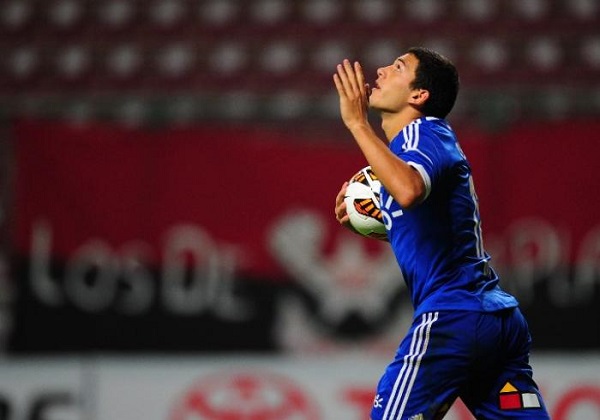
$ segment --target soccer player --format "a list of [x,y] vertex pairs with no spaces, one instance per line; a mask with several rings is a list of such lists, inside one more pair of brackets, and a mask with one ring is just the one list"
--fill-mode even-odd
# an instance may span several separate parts
[[[360,63],[346,60],[339,64],[333,78],[339,97],[342,120],[382,184],[380,200],[389,241],[404,277],[414,309],[413,323],[379,382],[371,413],[372,420],[408,419],[413,420],[441,419],[459,396],[477,419],[549,419],[542,397],[533,377],[529,359],[531,340],[528,327],[515,298],[500,288],[498,277],[489,264],[489,256],[483,248],[479,211],[470,166],[446,117],[453,107],[458,93],[459,79],[455,66],[446,58],[426,48],[412,48],[389,65],[379,68],[374,86],[367,85]],[[335,213],[340,224],[350,226],[343,198],[348,183],[344,183],[336,198]],[[387,142],[380,139],[368,121],[368,107],[378,111]]]

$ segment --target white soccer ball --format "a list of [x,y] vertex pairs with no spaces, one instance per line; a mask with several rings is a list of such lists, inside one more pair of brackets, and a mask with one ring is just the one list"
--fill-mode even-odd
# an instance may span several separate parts
[[344,200],[346,205],[346,210],[352,226],[356,231],[364,236],[370,237],[381,238],[387,237],[385,226],[383,222],[382,214],[380,204],[380,194],[381,184],[377,177],[373,172],[369,165],[359,171],[351,178],[347,187]]

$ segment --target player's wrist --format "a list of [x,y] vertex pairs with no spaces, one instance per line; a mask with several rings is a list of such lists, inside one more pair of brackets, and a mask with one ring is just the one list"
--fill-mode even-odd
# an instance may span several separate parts
[[347,125],[348,128],[351,133],[354,137],[358,139],[360,137],[373,133],[373,130],[371,126],[368,122],[364,122],[363,121]]

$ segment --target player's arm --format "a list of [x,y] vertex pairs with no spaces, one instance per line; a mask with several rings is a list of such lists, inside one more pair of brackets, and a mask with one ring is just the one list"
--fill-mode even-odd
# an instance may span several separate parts
[[347,59],[343,64],[338,65],[337,72],[334,76],[334,80],[340,99],[340,109],[343,121],[355,139],[366,159],[386,189],[403,208],[407,209],[417,204],[423,200],[426,194],[426,187],[423,179],[417,170],[393,154],[384,141],[379,138],[368,121],[368,96],[369,86],[365,83],[361,65],[356,61],[353,67]]
[[389,193],[402,208],[409,209],[422,201],[426,195],[426,188],[425,183],[421,175],[416,169],[395,155],[379,138],[373,131],[371,127],[357,126],[351,130],[351,132],[364,155],[381,182]]

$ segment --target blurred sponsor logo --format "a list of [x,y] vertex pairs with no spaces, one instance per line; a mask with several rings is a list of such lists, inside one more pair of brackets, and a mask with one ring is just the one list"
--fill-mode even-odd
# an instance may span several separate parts
[[263,372],[230,373],[224,372],[204,377],[187,389],[170,414],[169,420],[320,420],[321,417],[314,402],[312,402],[307,392],[286,377]]

